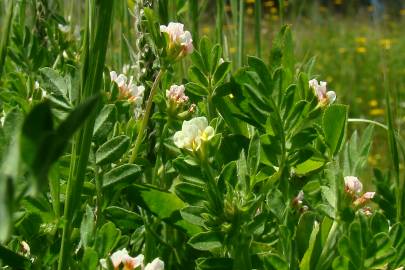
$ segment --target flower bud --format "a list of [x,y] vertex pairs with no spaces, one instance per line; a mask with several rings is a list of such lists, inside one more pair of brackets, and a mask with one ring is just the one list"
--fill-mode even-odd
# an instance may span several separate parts
[[160,26],[160,32],[167,34],[169,39],[168,44],[166,50],[166,56],[169,61],[175,61],[187,55],[192,53],[194,49],[193,45],[193,41],[191,35],[189,31],[183,31],[184,25],[180,23],[170,22],[167,26],[163,25]]
[[327,83],[323,81],[318,82],[316,79],[313,79],[309,81],[309,87],[313,89],[316,97],[318,98],[318,104],[322,107],[333,103],[336,99],[336,93],[333,91],[327,91]]
[[357,177],[353,176],[346,176],[345,178],[344,176],[345,187],[345,191],[350,194],[353,195],[360,193],[362,190],[363,186],[361,182]]

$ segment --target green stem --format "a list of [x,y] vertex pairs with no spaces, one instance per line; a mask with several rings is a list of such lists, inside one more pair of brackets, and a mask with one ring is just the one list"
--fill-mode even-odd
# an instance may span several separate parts
[[262,1],[260,0],[256,0],[255,3],[255,33],[256,51],[256,55],[259,57],[261,57],[261,28],[262,10]]
[[[71,163],[69,177],[67,184],[64,214],[64,221],[61,247],[59,258],[58,270],[62,270],[69,269],[69,259],[71,255],[71,236],[73,228],[73,222],[81,197],[82,188],[84,183],[91,143],[96,115],[92,114],[88,119],[85,124],[79,131],[74,138],[72,146]],[[89,4],[86,9],[94,9],[97,16],[91,17],[95,19],[94,27],[89,30],[92,20],[88,18],[91,10],[85,11],[88,16],[86,33],[84,47],[84,60],[81,81],[81,87],[80,100],[82,101],[91,96],[96,94],[100,91],[110,28],[112,17],[112,5],[113,1],[107,0],[103,0],[97,1],[93,7],[92,0],[89,0]],[[94,28],[95,35],[91,33]],[[88,37],[91,35],[94,39]]]
[[199,43],[199,11],[198,0],[190,0],[188,1],[189,7],[189,16],[191,23],[192,34],[193,40],[193,42],[197,47]]
[[216,30],[217,42],[222,46],[220,47],[224,48],[224,35],[223,31],[224,17],[224,2],[226,1],[216,1]]
[[161,79],[165,72],[165,69],[161,69],[156,77],[151,89],[147,102],[144,116],[142,120],[140,128],[136,139],[135,144],[132,150],[132,153],[130,158],[129,163],[134,163],[138,153],[140,145],[141,145],[144,134],[148,121],[149,120],[154,97],[157,91],[159,83]]
[[6,59],[8,43],[10,32],[12,26],[12,22],[14,7],[15,5],[13,0],[9,0],[7,9],[7,13],[5,17],[5,21],[3,30],[3,34],[1,38],[0,49],[0,82],[1,80],[2,74],[4,69],[5,59]]
[[238,36],[237,51],[237,63],[238,67],[242,67],[243,63],[244,49],[244,18],[245,2],[244,0],[240,0],[239,3],[239,10],[238,29],[238,33],[237,38]]

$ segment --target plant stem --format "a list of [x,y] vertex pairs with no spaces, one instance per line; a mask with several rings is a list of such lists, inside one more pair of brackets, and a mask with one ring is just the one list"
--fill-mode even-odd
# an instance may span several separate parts
[[5,21],[4,25],[3,34],[1,37],[0,48],[0,81],[2,80],[1,79],[4,67],[6,57],[7,53],[7,49],[10,32],[12,26],[12,22],[14,7],[15,5],[13,0],[9,0],[7,9],[7,13],[5,17]]
[[191,23],[192,35],[193,39],[193,43],[198,46],[199,42],[199,11],[198,0],[190,0],[188,1],[189,7],[189,14]]
[[[81,85],[80,102],[91,96],[96,94],[100,91],[110,28],[112,17],[112,7],[113,1],[107,0],[96,1],[96,4],[89,0],[87,7],[86,35],[84,39],[84,60],[81,81]],[[84,183],[94,126],[96,115],[92,114],[89,118],[73,139],[70,170],[66,193],[66,199],[64,213],[64,222],[62,240],[59,258],[58,270],[62,270],[69,269],[69,262],[71,243],[70,239],[73,227],[73,220],[81,198],[82,187]],[[93,22],[89,15],[94,7],[95,12],[93,28],[89,29]],[[94,35],[90,32],[96,30]],[[90,34],[95,39],[89,38]]]
[[142,140],[150,115],[153,102],[153,98],[155,95],[160,81],[165,72],[165,69],[161,69],[156,77],[151,89],[147,102],[144,116],[142,120],[140,128],[136,139],[135,144],[132,150],[132,153],[130,158],[129,163],[133,163],[135,160],[137,156]]
[[261,55],[261,28],[262,10],[262,1],[260,0],[256,0],[255,3],[255,34],[256,50],[256,54],[260,59]]
[[239,10],[238,29],[238,33],[237,38],[238,36],[237,51],[237,63],[238,67],[242,67],[243,63],[244,49],[244,16],[245,2],[244,0],[240,0],[239,3]]
[[224,35],[223,31],[224,17],[224,2],[226,1],[216,1],[216,31],[217,41],[221,46],[224,50]]

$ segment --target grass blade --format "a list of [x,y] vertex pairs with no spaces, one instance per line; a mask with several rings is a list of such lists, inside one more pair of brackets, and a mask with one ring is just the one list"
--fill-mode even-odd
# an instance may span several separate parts
[[9,0],[8,3],[7,9],[7,13],[5,17],[5,20],[3,34],[1,37],[0,50],[0,80],[1,82],[1,78],[4,68],[4,67],[7,51],[8,42],[11,29],[12,25],[12,21],[14,9],[15,3],[14,5],[14,0]]

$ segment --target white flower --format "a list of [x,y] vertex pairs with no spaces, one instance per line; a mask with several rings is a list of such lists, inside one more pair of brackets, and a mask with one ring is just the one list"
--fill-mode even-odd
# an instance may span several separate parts
[[182,126],[182,130],[175,133],[173,139],[176,146],[180,148],[184,148],[190,150],[190,151],[197,150],[200,148],[202,141],[206,141],[211,139],[214,135],[215,131],[211,126],[208,126],[208,120],[204,117],[197,117],[188,121],[184,121]]
[[336,93],[333,91],[327,91],[327,83],[323,81],[318,82],[316,79],[313,79],[309,81],[309,87],[313,89],[321,105],[327,105],[333,103],[336,99]]
[[70,32],[71,28],[70,25],[68,25],[58,24],[58,28],[61,32],[66,33]]
[[367,192],[363,194],[362,197],[367,200],[370,200],[374,198],[375,194],[375,192]]
[[160,26],[160,30],[161,32],[165,32],[169,35],[170,41],[170,42],[181,46],[182,47],[186,54],[188,54],[192,53],[194,48],[192,42],[193,42],[192,37],[189,31],[183,31],[184,25],[180,23],[171,22],[167,25],[169,26],[162,25]]
[[111,71],[110,74],[111,81],[116,83],[120,91],[121,97],[126,98],[130,101],[135,103],[136,105],[140,105],[142,102],[144,94],[145,88],[142,84],[138,86],[133,83],[133,77],[131,76],[128,82],[128,78],[123,74],[121,74],[117,75],[116,71]]
[[30,247],[27,242],[23,241],[21,243],[22,250],[25,254],[30,255]]
[[[110,257],[111,261],[113,265],[114,269],[118,269],[118,267],[122,264],[124,265],[124,269],[127,270],[131,270],[135,269],[135,268],[143,265],[144,256],[141,254],[136,257],[133,257],[129,256],[128,252],[124,247],[124,249],[114,252]],[[107,267],[107,263],[106,259],[101,259],[100,262],[101,266],[106,269]]]
[[169,90],[166,90],[166,97],[168,98],[175,103],[179,104],[183,104],[188,101],[189,97],[185,95],[185,89],[184,85],[172,85]]
[[34,85],[34,89],[36,89],[36,90],[40,88],[39,82],[37,81],[35,81]]
[[347,176],[345,177],[344,178],[345,186],[345,190],[353,194],[354,193],[359,193],[362,191],[363,187],[362,183],[361,182],[357,177],[353,176]]
[[152,262],[147,264],[144,270],[164,270],[164,262],[158,258],[155,258]]

